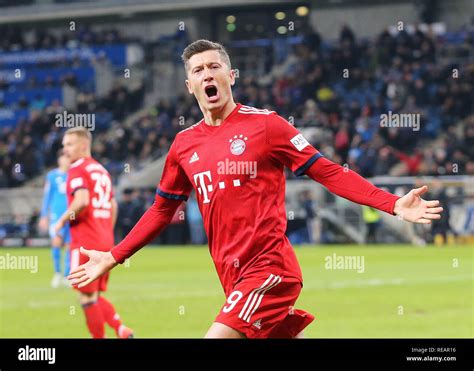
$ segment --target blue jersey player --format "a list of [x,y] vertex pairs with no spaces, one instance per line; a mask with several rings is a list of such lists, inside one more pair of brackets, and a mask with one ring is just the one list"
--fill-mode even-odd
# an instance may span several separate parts
[[[69,285],[65,277],[69,274],[70,262],[69,250],[68,246],[70,239],[69,224],[65,225],[58,234],[55,231],[54,226],[59,219],[67,209],[66,184],[67,171],[69,167],[69,161],[61,152],[58,157],[58,167],[48,172],[44,188],[44,194],[39,225],[42,230],[48,230],[51,239],[54,274],[51,284],[53,288],[57,288],[62,283]],[[64,263],[64,271],[61,275],[61,248],[65,246]]]

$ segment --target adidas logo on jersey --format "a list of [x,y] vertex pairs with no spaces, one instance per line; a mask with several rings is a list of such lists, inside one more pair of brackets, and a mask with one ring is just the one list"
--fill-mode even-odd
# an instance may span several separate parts
[[199,156],[198,156],[197,152],[194,152],[189,161],[189,163],[191,163],[195,162],[199,160]]
[[253,323],[253,326],[259,329],[261,329],[261,319],[259,319]]

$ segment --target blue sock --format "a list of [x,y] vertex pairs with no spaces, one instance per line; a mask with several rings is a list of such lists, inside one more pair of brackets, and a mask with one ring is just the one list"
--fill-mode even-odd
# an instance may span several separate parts
[[53,246],[52,249],[52,254],[54,270],[55,273],[60,273],[61,271],[60,263],[61,257],[61,249],[62,248]]
[[64,275],[65,277],[69,275],[70,269],[70,249],[65,247],[66,251],[64,259]]

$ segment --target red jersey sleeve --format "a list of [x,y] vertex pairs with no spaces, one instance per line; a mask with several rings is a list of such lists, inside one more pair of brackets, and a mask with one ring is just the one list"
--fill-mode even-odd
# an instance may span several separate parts
[[268,116],[266,127],[266,137],[270,155],[273,159],[287,167],[298,176],[303,175],[308,168],[322,156],[304,137],[296,128],[283,118],[275,113]]
[[331,192],[352,201],[360,204],[369,206],[388,213],[394,215],[393,211],[396,202],[400,197],[378,188],[362,177],[353,171],[328,160],[325,158],[322,159],[306,170],[306,174],[311,178],[317,181],[326,187]]
[[76,167],[69,170],[67,180],[67,188],[69,195],[73,195],[77,190],[82,189],[90,189],[89,184],[89,180],[84,170],[80,167]]
[[178,207],[182,204],[182,200],[172,200],[160,197],[156,194],[154,203],[144,214],[126,237],[116,246],[111,250],[111,254],[118,263],[122,263],[140,249],[151,241],[163,231],[170,222]]
[[179,163],[179,157],[177,149],[177,140],[175,139],[171,147],[167,156],[161,179],[157,190],[157,194],[168,199],[181,200],[187,200],[192,189],[192,185],[189,180],[185,172]]

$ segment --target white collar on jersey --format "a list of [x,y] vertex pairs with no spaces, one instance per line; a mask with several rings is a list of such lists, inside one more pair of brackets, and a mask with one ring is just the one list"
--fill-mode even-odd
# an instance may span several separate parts
[[85,158],[80,158],[70,165],[70,168],[79,166],[80,165],[84,162]]

